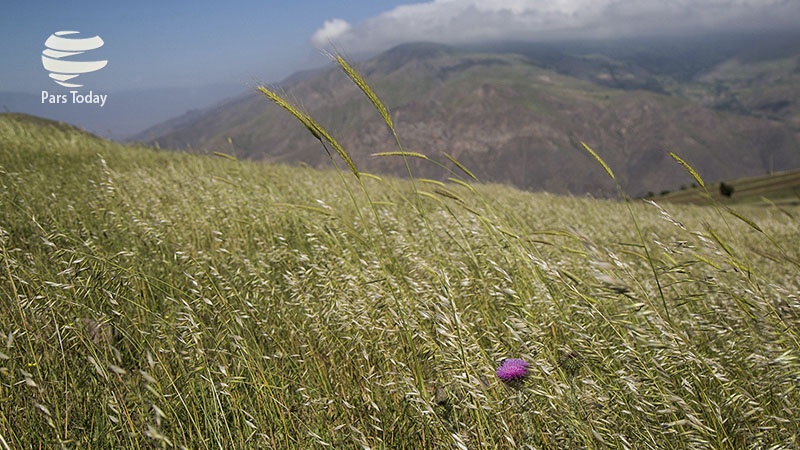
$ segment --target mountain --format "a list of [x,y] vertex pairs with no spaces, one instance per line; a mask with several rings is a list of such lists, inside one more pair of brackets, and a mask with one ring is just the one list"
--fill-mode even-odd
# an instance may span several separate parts
[[[405,151],[422,153],[454,168],[442,154],[452,155],[483,181],[509,183],[525,189],[604,196],[615,194],[616,188],[594,159],[581,150],[581,140],[596,150],[612,168],[624,190],[633,195],[669,190],[692,179],[667,153],[676,152],[708,180],[729,179],[800,167],[800,40],[768,36],[761,40],[702,37],[673,41],[526,44],[510,43],[460,49],[431,43],[403,44],[356,66],[389,109]],[[330,165],[328,155],[302,125],[258,93],[251,93],[167,122],[135,137],[168,148],[227,152],[238,157],[323,166]],[[361,170],[402,175],[407,171],[401,158],[373,157],[374,153],[398,150],[389,131],[362,92],[336,67],[289,79],[278,88],[322,125],[345,147]],[[428,161],[415,159],[411,162],[415,175],[443,180],[449,173]]]

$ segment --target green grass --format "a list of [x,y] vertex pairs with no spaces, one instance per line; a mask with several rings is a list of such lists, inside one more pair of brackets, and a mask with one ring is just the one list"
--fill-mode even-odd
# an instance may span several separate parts
[[[468,184],[456,174],[449,184],[425,180],[403,181],[373,176],[340,159],[347,154],[289,103],[284,107],[303,121],[342,169],[329,172],[119,146],[67,127],[38,123],[14,114],[0,117],[0,448],[646,448],[793,448],[800,445],[800,359],[800,268],[798,207],[743,207],[730,214],[724,208],[597,200],[526,193],[503,186]],[[522,385],[508,386],[496,378],[493,370],[508,356],[528,360],[530,372]],[[415,157],[402,151],[400,135],[394,157]],[[381,110],[378,96],[365,99]]]

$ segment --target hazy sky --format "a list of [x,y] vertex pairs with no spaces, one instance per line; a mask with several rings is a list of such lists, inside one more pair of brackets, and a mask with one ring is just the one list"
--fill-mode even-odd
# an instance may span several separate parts
[[540,39],[583,36],[600,37],[647,32],[687,32],[714,29],[755,29],[800,26],[800,0],[439,0],[416,2],[395,0],[305,1],[139,1],[135,2],[83,1],[4,1],[0,22],[0,91],[36,92],[46,88],[58,89],[42,67],[41,54],[48,35],[61,30],[81,31],[81,37],[101,36],[106,45],[91,54],[93,58],[109,60],[106,68],[80,77],[100,90],[111,91],[160,86],[196,86],[219,81],[247,84],[278,81],[296,70],[325,63],[318,49],[334,45],[352,56],[384,50],[401,42],[424,40],[452,43],[491,39]]
[[301,1],[250,0],[229,2],[200,0],[188,1],[149,1],[121,2],[96,0],[80,1],[4,0],[0,9],[0,91],[38,91],[50,87],[58,89],[42,66],[41,55],[46,40],[54,32],[64,30],[80,31],[80,37],[100,36],[105,42],[103,47],[81,56],[87,60],[108,59],[107,67],[97,72],[79,76],[98,90],[110,91],[148,87],[196,86],[219,81],[247,84],[278,81],[297,69],[324,63],[325,59],[310,43],[311,36],[330,17],[340,17],[353,23],[359,23],[401,4],[399,0]]

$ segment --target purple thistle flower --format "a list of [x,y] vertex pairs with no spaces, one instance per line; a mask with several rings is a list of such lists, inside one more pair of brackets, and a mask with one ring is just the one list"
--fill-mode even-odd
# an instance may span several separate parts
[[521,359],[513,358],[504,360],[496,372],[498,378],[505,382],[512,382],[523,379],[527,374],[527,369],[529,365],[527,362]]

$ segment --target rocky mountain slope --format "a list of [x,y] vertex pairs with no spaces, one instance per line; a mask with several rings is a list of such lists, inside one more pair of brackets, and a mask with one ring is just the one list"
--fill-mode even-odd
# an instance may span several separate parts
[[[662,60],[642,48],[569,46],[533,47],[520,44],[489,48],[457,49],[435,44],[404,44],[356,66],[390,110],[405,151],[423,153],[448,165],[445,153],[459,160],[483,181],[509,183],[525,189],[604,196],[615,194],[615,187],[595,161],[580,148],[579,141],[585,141],[606,159],[626,191],[634,196],[674,188],[692,179],[667,154],[672,151],[680,155],[709,180],[735,178],[800,167],[800,45],[771,45],[772,52],[758,52],[745,45],[721,47],[713,59],[691,54],[691,46],[665,53]],[[330,164],[327,154],[301,124],[255,91],[209,109],[169,121],[138,136],[138,140],[156,143],[161,147],[226,152],[238,157],[323,166]],[[334,135],[351,155],[360,170],[401,175],[407,172],[400,158],[370,156],[375,153],[398,150],[384,123],[358,88],[336,67],[288,80],[280,86],[289,100],[300,106]],[[417,176],[444,179],[449,174],[429,161],[411,161]],[[676,68],[680,60],[687,61],[683,71]]]

